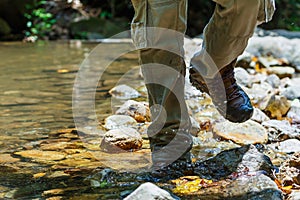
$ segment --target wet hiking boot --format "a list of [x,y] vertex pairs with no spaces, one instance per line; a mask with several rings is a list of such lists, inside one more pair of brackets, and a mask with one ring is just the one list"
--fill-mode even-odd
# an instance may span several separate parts
[[[192,66],[190,68],[190,80],[191,84],[201,91],[206,93],[210,95],[214,104],[221,115],[229,121],[239,123],[244,122],[251,118],[253,114],[253,108],[250,100],[248,96],[236,82],[234,75],[234,68],[236,61],[235,60],[219,71],[220,76],[216,75],[214,79],[206,78],[204,79],[198,71]],[[223,92],[225,88],[225,95],[222,95],[222,90]]]

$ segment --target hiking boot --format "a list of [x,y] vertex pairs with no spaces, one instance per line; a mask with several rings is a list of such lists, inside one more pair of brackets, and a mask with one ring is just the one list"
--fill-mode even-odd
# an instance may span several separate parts
[[[219,73],[213,78],[204,78],[192,65],[189,70],[190,74],[190,80],[191,84],[202,92],[209,94],[214,104],[221,115],[229,121],[239,123],[244,122],[251,118],[253,114],[253,108],[250,100],[248,96],[236,82],[234,75],[234,68],[236,61],[235,60],[219,71]],[[222,95],[222,90],[223,92],[225,88],[225,95]]]

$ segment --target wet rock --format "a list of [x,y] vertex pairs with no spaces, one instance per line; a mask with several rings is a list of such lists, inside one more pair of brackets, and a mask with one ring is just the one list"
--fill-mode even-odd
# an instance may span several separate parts
[[262,123],[262,124],[267,130],[269,136],[269,140],[274,142],[277,141],[282,141],[291,138],[291,139],[293,138],[300,139],[300,130],[290,124],[289,121],[283,120],[270,120]]
[[291,153],[300,152],[300,140],[296,139],[290,139],[286,140],[282,142],[270,144],[269,146],[274,149],[280,152],[289,153]]
[[296,100],[292,101],[290,110],[288,111],[287,116],[287,117],[292,119],[293,123],[300,123],[300,103],[299,99],[294,99]]
[[280,85],[281,84],[280,79],[276,74],[272,74],[268,76],[265,81],[269,84],[274,88],[278,88]]
[[291,158],[284,162],[282,166],[280,168],[279,178],[282,182],[283,185],[287,186],[291,185],[296,184],[299,186],[300,186],[300,152],[296,152]]
[[129,100],[125,102],[116,112],[117,115],[127,115],[133,117],[137,122],[141,122],[150,121],[150,111],[147,103],[145,102],[138,102],[133,100]]
[[215,179],[219,180],[229,176],[233,173],[239,173],[243,174],[245,171],[250,172],[262,172],[266,174],[271,175],[274,167],[269,157],[261,153],[252,145],[245,145],[245,146],[224,151],[212,158],[202,162],[196,162],[194,169],[195,173],[201,177],[208,179]]
[[83,148],[83,144],[79,142],[57,142],[59,143],[55,143],[43,144],[43,142],[40,146],[40,149],[46,151],[64,150],[67,149],[81,149]]
[[[286,97],[287,99],[292,100],[296,99],[300,99],[300,78],[296,78],[289,80],[290,79],[286,79],[285,84],[283,88],[282,90],[281,88],[280,94]],[[283,83],[283,80],[282,81]]]
[[227,140],[231,140],[239,144],[247,144],[266,143],[268,140],[268,134],[264,128],[263,126],[262,126],[258,123],[251,120],[238,124],[236,123],[232,123],[228,121],[220,122],[213,125],[213,132],[217,135]]
[[131,87],[123,84],[122,85],[118,85],[110,90],[109,93],[110,94],[114,97],[120,99],[125,99],[136,98],[140,96],[141,96],[140,93]]
[[0,164],[11,163],[12,163],[20,161],[20,159],[12,157],[10,154],[0,154]]
[[259,109],[258,108],[254,108],[253,116],[252,116],[251,120],[255,121],[259,123],[263,123],[262,122],[270,120],[270,118],[263,112]]
[[201,128],[200,127],[199,123],[192,117],[190,117],[191,122],[192,126],[190,131],[190,135],[191,133],[192,135],[197,136],[199,131],[200,131]]
[[295,73],[295,69],[291,67],[285,66],[279,67],[281,66],[272,66],[274,67],[267,68],[267,73],[270,74],[276,74],[279,78],[283,78],[287,77],[292,78],[292,77]]
[[234,69],[236,79],[238,84],[240,85],[247,86],[251,87],[252,83],[252,77],[250,75],[245,69],[239,67]]
[[124,199],[125,200],[139,200],[143,199],[152,200],[175,200],[168,192],[160,188],[152,183],[148,182],[139,186],[137,189]]
[[290,108],[291,104],[290,103],[285,96],[273,95],[269,98],[266,106],[264,110],[264,111],[268,113],[271,118],[282,119],[283,116],[285,116]]
[[66,154],[61,152],[55,151],[50,151],[32,150],[25,150],[27,151],[23,151],[17,152],[14,154],[19,155],[25,158],[28,158],[33,159],[39,161],[56,161],[64,159],[66,156]]
[[125,115],[114,115],[110,116],[105,119],[105,123],[104,127],[109,130],[114,129],[125,127],[131,127],[136,126],[137,123],[136,120],[129,116]]
[[142,147],[142,143],[143,141],[141,136],[135,129],[131,128],[127,128],[123,127],[125,128],[111,130],[105,133],[104,137],[101,144],[101,149],[105,151],[113,151],[130,150],[134,150],[139,149]]
[[[173,190],[175,194],[178,194],[186,199],[196,200],[200,199],[219,200],[223,199],[246,200],[281,200],[283,199],[281,191],[278,188],[274,181],[273,181],[268,177],[262,174],[255,174],[249,175],[245,174],[240,176],[233,180],[223,180],[211,182],[210,180],[195,180],[191,181],[185,180],[182,186],[177,186],[175,190]],[[191,179],[188,176],[187,179]]]

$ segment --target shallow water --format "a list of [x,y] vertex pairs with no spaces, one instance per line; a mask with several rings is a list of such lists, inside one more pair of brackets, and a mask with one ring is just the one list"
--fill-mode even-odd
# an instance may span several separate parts
[[[0,77],[0,169],[0,198],[17,199],[47,198],[53,196],[58,196],[62,198],[71,197],[75,199],[107,199],[107,195],[112,195],[112,199],[119,198],[120,194],[116,194],[113,186],[101,185],[101,190],[94,192],[89,182],[83,183],[85,178],[96,168],[103,168],[100,162],[96,162],[91,156],[84,155],[87,151],[84,142],[88,143],[90,150],[98,150],[99,144],[93,140],[93,137],[87,137],[83,143],[75,134],[68,132],[61,138],[58,129],[75,128],[72,109],[72,95],[75,78],[79,69],[85,59],[98,44],[75,41],[69,42],[39,42],[32,44],[17,42],[0,42],[0,68],[1,72]],[[95,104],[97,117],[100,122],[112,112],[112,105],[108,92],[126,71],[137,65],[137,54],[133,52],[125,55],[113,62],[98,83]],[[13,153],[30,149],[35,151],[40,149],[66,153],[65,164],[55,160],[51,160],[25,159]],[[57,194],[50,191],[50,195],[44,191],[63,187],[65,192]],[[124,187],[114,186],[123,190],[132,184],[123,182]],[[70,159],[73,155],[82,154],[80,159]],[[132,164],[128,163],[128,167],[136,165],[135,160]],[[74,191],[79,192],[74,197]],[[101,44],[105,46],[110,44]],[[88,118],[90,116],[82,116]]]

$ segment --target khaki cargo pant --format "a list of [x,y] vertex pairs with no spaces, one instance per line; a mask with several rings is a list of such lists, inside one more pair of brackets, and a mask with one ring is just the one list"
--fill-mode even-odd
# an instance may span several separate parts
[[[133,43],[139,49],[140,57],[140,62],[148,91],[149,99],[153,121],[152,126],[153,131],[149,128],[150,143],[155,146],[160,146],[168,144],[174,136],[173,130],[181,129],[187,133],[191,125],[184,98],[184,77],[186,69],[185,63],[183,59],[183,46],[184,34],[186,30],[187,18],[187,0],[132,0],[135,13],[131,26]],[[216,4],[214,13],[204,31],[204,41],[203,48],[210,56],[219,69],[230,63],[242,53],[246,47],[248,40],[252,35],[255,28],[258,23],[270,21],[275,9],[274,0],[213,0]],[[155,27],[164,28],[176,31],[178,34],[169,33],[165,34],[160,30],[144,29],[147,27]],[[171,67],[183,76],[177,76],[164,69],[161,65],[165,65]],[[162,81],[167,84],[163,85],[154,83]],[[176,88],[176,95],[172,91]],[[197,62],[197,54],[194,58]],[[191,141],[187,139],[186,142]]]

